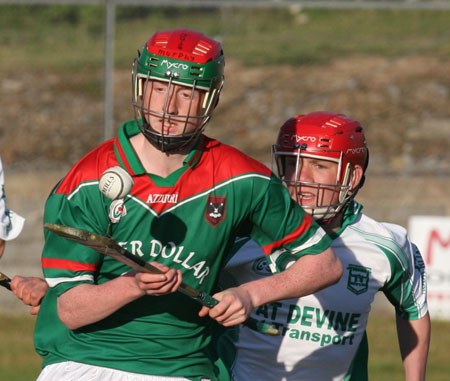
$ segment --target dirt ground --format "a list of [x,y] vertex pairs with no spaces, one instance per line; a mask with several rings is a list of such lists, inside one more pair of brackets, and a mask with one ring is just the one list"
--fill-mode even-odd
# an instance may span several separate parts
[[[394,222],[406,226],[411,215],[450,215],[450,62],[423,56],[411,56],[396,60],[370,57],[355,57],[338,60],[322,66],[293,68],[288,66],[247,68],[237,62],[227,62],[225,86],[216,113],[207,129],[207,134],[237,147],[269,165],[270,159],[269,148],[276,136],[278,127],[288,118],[296,114],[319,110],[339,111],[360,120],[365,127],[371,158],[367,181],[359,196],[367,213],[377,219]],[[101,141],[103,136],[101,87],[102,73],[15,73],[4,73],[0,78],[0,152],[5,168],[7,201],[9,206],[28,219],[20,238],[8,243],[0,269],[11,276],[17,274],[40,275],[40,252],[42,248],[42,215],[45,199],[53,186],[73,163]],[[130,103],[130,71],[116,71],[115,76],[115,128],[123,121],[134,117]],[[0,291],[0,311],[23,313],[27,310],[5,291]]]

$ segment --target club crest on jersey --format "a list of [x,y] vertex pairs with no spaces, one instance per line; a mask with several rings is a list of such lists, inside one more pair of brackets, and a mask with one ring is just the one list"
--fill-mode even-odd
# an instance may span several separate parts
[[227,199],[223,196],[208,196],[207,201],[205,212],[205,219],[212,227],[216,227],[218,225],[223,221],[225,217],[226,207],[226,203]]
[[371,269],[359,265],[349,264],[347,268],[349,270],[347,287],[349,290],[357,295],[364,293],[368,291],[369,276]]
[[265,257],[257,259],[253,262],[252,269],[256,274],[266,276],[272,275],[272,273],[270,269],[270,267]]
[[122,217],[126,215],[127,213],[126,207],[125,207],[123,199],[117,199],[112,202],[110,206],[109,214],[109,218],[112,223],[118,223]]

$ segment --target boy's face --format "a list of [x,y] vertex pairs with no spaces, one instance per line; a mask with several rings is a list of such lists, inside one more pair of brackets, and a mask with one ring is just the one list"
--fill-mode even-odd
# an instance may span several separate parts
[[143,90],[143,96],[144,116],[151,127],[157,132],[167,136],[175,136],[193,132],[200,127],[202,119],[198,117],[204,115],[203,103],[206,92],[202,90],[197,89],[193,91],[191,87],[160,81],[154,80],[148,80],[142,82]]
[[285,179],[290,194],[293,199],[303,206],[323,206],[332,205],[338,202],[339,194],[336,180],[337,176],[338,164],[332,161],[313,158],[301,157],[299,162],[298,169],[296,169],[297,156],[291,156],[285,157]]

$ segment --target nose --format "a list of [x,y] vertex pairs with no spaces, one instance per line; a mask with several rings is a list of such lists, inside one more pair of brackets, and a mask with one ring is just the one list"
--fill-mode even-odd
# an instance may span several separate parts
[[315,167],[313,162],[312,162],[308,159],[303,158],[300,160],[299,167],[297,177],[297,181],[312,182],[314,182],[315,176]]
[[173,87],[170,87],[168,90],[167,100],[166,105],[166,112],[169,114],[178,114],[178,106],[176,94]]
[[312,171],[310,169],[307,165],[302,165],[299,169],[298,177],[297,181],[302,181],[311,182],[313,177],[312,175]]

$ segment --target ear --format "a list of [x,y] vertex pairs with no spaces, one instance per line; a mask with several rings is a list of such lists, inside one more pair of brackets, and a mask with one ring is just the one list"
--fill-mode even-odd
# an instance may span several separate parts
[[363,168],[359,165],[355,165],[353,169],[352,174],[350,185],[350,188],[352,191],[356,189],[360,184],[363,177],[364,172]]

